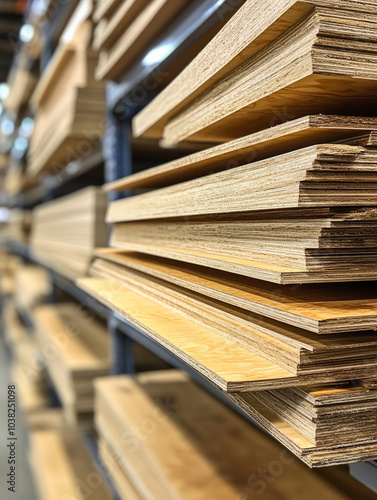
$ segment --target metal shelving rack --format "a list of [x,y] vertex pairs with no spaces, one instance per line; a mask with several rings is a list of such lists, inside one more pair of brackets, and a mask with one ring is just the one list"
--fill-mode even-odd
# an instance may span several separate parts
[[[73,162],[69,174],[59,178],[49,177],[43,186],[31,190],[15,200],[14,207],[29,208],[60,195],[62,191],[79,189],[80,183],[74,182],[90,174],[93,168],[103,163],[103,176],[105,182],[112,182],[133,173],[134,161],[131,142],[131,122],[133,117],[155,96],[155,92],[146,90],[142,83],[158,72],[162,72],[177,59],[203,35],[223,20],[225,16],[238,7],[242,0],[193,0],[188,7],[160,36],[156,41],[154,49],[164,47],[164,58],[147,65],[145,59],[149,52],[143,54],[122,77],[119,83],[109,82],[106,89],[107,121],[103,149],[88,160]],[[255,425],[260,426],[210,382],[183,361],[126,320],[91,297],[69,280],[52,269],[48,269],[54,289],[61,289],[89,309],[107,320],[111,343],[113,364],[112,369],[113,374],[135,374],[135,363],[133,353],[133,346],[135,342],[142,345],[172,366],[188,373],[191,378]],[[370,488],[377,492],[377,461],[351,465],[351,474]],[[120,500],[116,490],[101,463],[95,441],[91,434],[83,434],[83,440],[97,468],[109,484],[114,500]],[[9,242],[8,249],[28,261],[47,267],[32,255],[25,246]],[[143,89],[143,102],[135,104],[131,97],[135,89]],[[126,193],[109,193],[109,201],[130,195]],[[52,56],[52,47],[48,46],[45,57]]]

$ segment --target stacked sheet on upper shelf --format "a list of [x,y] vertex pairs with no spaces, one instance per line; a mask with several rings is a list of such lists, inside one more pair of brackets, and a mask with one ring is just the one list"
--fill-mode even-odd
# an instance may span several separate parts
[[91,47],[93,24],[90,18],[90,10],[85,18],[78,22],[77,17],[83,15],[79,5],[66,29],[54,54],[42,76],[32,96],[31,103],[37,110],[35,127],[30,144],[28,160],[27,176],[31,178],[38,177],[46,171],[59,175],[68,163],[86,156],[94,149],[104,133],[105,105],[105,89],[103,83],[97,82],[94,77],[94,71],[98,57]]

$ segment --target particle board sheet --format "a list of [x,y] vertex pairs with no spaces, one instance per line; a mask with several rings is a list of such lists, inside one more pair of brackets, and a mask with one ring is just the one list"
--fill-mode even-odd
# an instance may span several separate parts
[[[105,30],[104,40],[98,42],[99,45],[105,45],[104,49],[100,53],[96,74],[97,80],[113,79],[119,77],[121,73],[125,71],[131,62],[144,50],[146,50],[153,41],[184,9],[189,4],[189,0],[179,0],[172,2],[169,0],[151,0],[148,2],[143,1],[141,5],[139,1],[135,3],[137,9],[141,11],[129,26],[122,24],[122,28],[119,27],[119,36],[117,36],[117,24],[112,28],[110,28],[106,38],[106,27]],[[127,1],[120,9],[122,14],[126,9]],[[125,19],[126,13],[119,18]],[[107,42],[112,45],[107,45]]]
[[167,144],[173,144],[186,139],[223,142],[270,126],[276,118],[276,109],[283,109],[286,116],[303,116],[313,111],[334,114],[373,114],[371,106],[375,98],[375,63],[377,59],[377,30],[376,15],[345,11],[338,9],[325,9],[319,7],[251,59],[246,61],[212,87],[171,120],[164,129],[164,139]]
[[93,255],[94,249],[99,245],[106,243],[107,239],[107,228],[104,220],[106,208],[106,196],[99,188],[89,187],[74,193],[40,205],[33,212],[33,229],[31,239],[31,251],[35,257],[49,267],[54,269],[64,276],[73,280],[80,276],[86,275]]
[[274,411],[277,415],[316,445],[356,444],[375,440],[377,420],[377,391],[363,387],[360,382],[355,381],[351,383],[320,387],[297,388],[257,392],[253,395],[259,402]]
[[98,249],[96,253],[98,260],[94,262],[103,268],[106,261],[117,266],[116,269],[120,278],[124,268],[134,270],[154,277],[225,303],[295,326],[320,334],[326,334],[377,329],[377,308],[374,312],[376,298],[375,283],[316,284],[296,286],[279,286],[270,283],[167,259],[131,252],[120,251],[116,249]]
[[336,445],[315,445],[308,439],[287,423],[270,408],[259,402],[253,393],[238,394],[229,395],[230,399],[234,402],[292,452],[305,463],[310,467],[320,467],[345,464],[371,460],[375,460],[377,456],[377,442],[375,438],[366,442],[345,444],[342,441]]
[[78,280],[77,284],[89,294],[117,313],[152,339],[160,344],[219,387],[227,392],[252,391],[273,388],[320,384],[362,377],[365,378],[372,377],[376,367],[365,366],[354,371],[352,376],[345,370],[337,372],[326,370],[322,373],[316,373],[296,375],[217,332],[202,325],[144,295],[132,290],[113,280],[101,278],[86,278]]
[[[170,119],[219,80],[228,74],[238,66],[253,57],[301,19],[316,6],[377,14],[376,4],[367,1],[349,0],[311,0],[307,1],[287,0],[247,0],[244,4],[198,55],[175,79],[170,85],[136,116],[133,122],[134,136],[146,135],[158,137],[162,136],[164,127]],[[275,118],[275,123],[282,120],[279,114]]]
[[353,142],[367,146],[376,145],[376,132],[377,122],[376,118],[326,115],[309,115],[302,118],[298,118],[263,130],[259,132],[197,152],[188,156],[142,171],[105,185],[106,191],[117,190],[121,191],[134,188],[150,188],[163,187],[207,175],[219,171],[228,169],[316,144],[348,140],[348,144]]
[[93,382],[96,377],[109,374],[110,368],[110,345],[106,325],[95,318],[88,316],[77,303],[64,303],[57,306],[46,305],[38,307],[35,312],[36,330],[43,361],[64,407],[66,417],[71,425],[85,426],[92,425],[93,403]]
[[46,425],[41,428],[36,427],[30,431],[30,462],[35,478],[40,500],[59,500],[63,498],[79,500],[110,500],[112,497],[102,477],[98,472],[86,450],[79,434],[67,428],[63,425],[54,427],[46,421]]
[[[175,371],[132,377],[111,378],[97,381],[97,424],[100,436],[100,453],[117,485],[121,485],[119,492],[124,500],[141,498],[147,500],[193,499],[198,500],[210,498],[229,499],[253,498],[257,495],[266,500],[285,499],[322,498],[331,500],[353,498],[354,489],[345,487],[348,481],[333,484],[330,479],[316,471],[311,471],[267,435],[190,381],[186,376]],[[275,471],[272,462],[281,472],[270,482],[258,474],[258,470]],[[139,422],[148,422],[155,431],[151,432]],[[367,492],[365,498],[373,498],[372,494]],[[335,470],[342,477],[342,470]]]
[[322,144],[312,146],[220,172],[111,203],[107,216],[107,222],[119,222],[176,217],[192,217],[196,216],[297,208],[339,206],[374,206],[376,198],[376,148],[339,144]]
[[369,367],[376,363],[377,335],[370,332],[365,333],[335,334],[320,338],[314,333],[254,314],[234,306],[230,306],[195,292],[191,292],[178,286],[169,284],[161,280],[112,265],[103,266],[99,263],[94,263],[90,274],[99,278],[110,279],[149,298],[201,325],[223,335],[233,342],[298,375],[319,374],[328,371],[335,373],[346,372],[351,379],[353,370],[359,370],[363,367]]
[[39,82],[32,97],[32,102],[37,111],[34,130],[30,143],[28,155],[28,164],[26,173],[29,179],[38,178],[46,172],[53,172],[58,175],[68,163],[88,155],[88,150],[92,151],[103,134],[103,123],[105,115],[105,90],[103,84],[95,81],[94,72],[98,57],[90,48],[93,27],[91,22],[88,18],[80,24],[69,41],[61,41],[43,76]]
[[144,252],[148,252],[149,247],[154,254],[176,251],[178,253],[197,253],[229,258],[236,258],[311,271],[363,268],[369,270],[377,258],[377,211],[373,208],[368,209],[341,212],[331,217],[316,217],[314,213],[311,217],[304,217],[305,214],[291,212],[291,218],[267,218],[263,214],[254,219],[225,217],[225,219],[207,220],[203,217],[196,221],[184,220],[128,222],[115,224],[112,231],[111,246]]

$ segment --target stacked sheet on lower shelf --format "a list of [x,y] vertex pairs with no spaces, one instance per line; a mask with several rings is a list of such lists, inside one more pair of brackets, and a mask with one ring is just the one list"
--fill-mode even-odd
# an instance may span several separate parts
[[79,304],[69,303],[55,305],[43,305],[35,310],[36,329],[41,357],[45,365],[63,406],[66,420],[72,427],[91,428],[93,424],[93,403],[94,391],[93,382],[96,377],[108,375],[110,371],[110,343],[106,325],[91,315]]
[[63,416],[60,410],[49,410],[30,423],[29,429],[30,437],[30,445],[29,458],[31,467],[33,471],[40,500],[58,500],[62,499],[89,500],[110,500],[112,497],[103,477],[93,463],[92,458],[88,453],[79,434],[65,425]]
[[[99,444],[101,456],[115,483],[122,500],[168,500],[201,500],[212,498],[228,500],[252,499],[258,496],[266,500],[284,499],[288,500],[321,498],[335,500],[355,498],[353,482],[342,469],[335,468],[330,471],[330,477],[308,469],[263,432],[253,426],[188,379],[183,373],[172,371],[104,379],[96,381],[96,424],[100,439]],[[373,493],[361,487],[359,494],[366,498],[373,498]],[[340,481],[331,481],[334,475],[340,476]]]

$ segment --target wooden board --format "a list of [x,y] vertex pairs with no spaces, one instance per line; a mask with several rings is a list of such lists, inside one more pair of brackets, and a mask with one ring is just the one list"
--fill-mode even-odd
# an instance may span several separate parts
[[136,18],[109,50],[101,52],[96,73],[97,80],[116,79],[123,72],[127,69],[127,67],[142,50],[147,48],[148,46],[161,32],[188,4],[188,0],[178,0],[174,2],[167,0],[151,0],[140,14]]
[[[132,324],[184,361],[219,387],[227,392],[261,390],[269,388],[286,387],[319,383],[333,382],[347,379],[347,372],[332,373],[327,371],[320,375],[316,374],[295,376],[290,372],[272,363],[219,334],[194,322],[158,303],[111,280],[91,278],[79,279],[77,284],[87,292],[108,307],[114,310]],[[375,369],[366,367],[354,371],[350,378],[367,378]]]
[[377,312],[373,313],[375,298],[374,283],[352,284],[341,284],[303,285],[299,287],[279,286],[262,281],[256,280],[166,259],[129,252],[123,252],[116,249],[98,249],[96,255],[100,258],[118,265],[117,270],[120,276],[123,267],[139,271],[231,305],[237,306],[254,313],[262,315],[321,334],[351,331],[372,330],[376,328]]
[[[101,447],[106,464],[117,464],[116,469],[110,468],[113,477],[132,484],[142,499],[169,500],[202,500],[210,498],[227,499],[253,498],[257,495],[266,500],[282,499],[286,500],[323,498],[329,500],[354,498],[355,484],[346,480],[332,483],[331,478],[332,472],[342,475],[342,470],[329,471],[329,477],[307,468],[268,436],[197,386],[181,373],[172,371],[132,377],[125,376],[97,381],[97,424],[101,439]],[[261,470],[268,474],[267,478],[275,477],[273,482],[257,472]],[[366,498],[373,498],[373,494],[366,491]],[[273,473],[277,470],[281,471],[278,476]],[[150,426],[140,425],[148,421]],[[127,436],[126,441],[120,436]]]
[[337,386],[328,386],[313,388],[296,388],[257,392],[252,395],[261,403],[272,410],[282,419],[317,446],[332,446],[340,444],[362,444],[375,439],[376,431],[377,391],[364,388],[359,382],[354,382]]
[[341,443],[337,446],[316,446],[290,426],[279,417],[270,409],[258,402],[251,392],[246,394],[232,394],[229,397],[293,453],[304,462],[311,467],[318,467],[351,463],[362,461],[375,460],[377,456],[377,441],[375,440],[368,443],[345,445]]
[[[276,109],[284,109],[285,122],[290,117],[298,117],[315,112],[335,114],[374,114],[370,107],[375,95],[373,81],[377,76],[373,66],[377,57],[376,46],[377,34],[375,16],[368,14],[318,8],[263,50],[245,62],[209,89],[170,121],[164,129],[164,139],[167,144],[173,144],[186,139],[223,142],[269,127],[276,119]],[[315,106],[312,98],[315,94]]]
[[80,500],[111,500],[111,495],[102,477],[94,466],[82,443],[80,435],[64,428],[53,429],[47,427],[43,429],[34,429],[30,434],[31,446],[30,461],[38,487],[39,496],[40,500],[58,500],[65,497]]
[[69,278],[73,279],[86,275],[96,246],[107,241],[107,230],[104,218],[106,207],[106,196],[99,188],[89,187],[52,201],[40,205],[33,211],[33,228],[31,240],[31,250],[37,259]]
[[174,251],[178,253],[217,255],[219,259],[226,258],[242,259],[307,271],[336,270],[351,271],[356,268],[366,271],[371,268],[377,256],[377,211],[372,208],[350,211],[338,212],[326,217],[320,214],[292,211],[287,215],[276,213],[274,218],[271,213],[240,217],[219,217],[215,220],[203,217],[195,220],[173,219],[165,221],[149,221],[116,223],[112,230],[111,243],[115,247],[131,249],[148,253],[148,247],[154,252]]
[[66,418],[71,425],[90,428],[93,424],[93,382],[96,377],[109,374],[110,368],[110,346],[106,326],[97,319],[87,315],[77,303],[62,303],[57,306],[47,305],[38,307],[35,312],[35,318],[36,328],[41,354],[51,379],[63,405]]
[[111,17],[106,13],[107,21],[106,26],[98,35],[94,37],[93,46],[95,50],[104,49],[111,46],[122,34],[129,26],[140,12],[145,9],[149,2],[149,0],[127,0],[119,5],[119,7]]
[[187,318],[222,335],[233,342],[296,374],[302,375],[329,372],[334,373],[338,371],[345,372],[352,378],[352,371],[363,366],[374,364],[377,350],[377,336],[369,332],[365,334],[339,334],[321,337],[306,330],[295,327],[251,313],[237,307],[231,306],[158,279],[115,266],[97,264],[92,267],[92,275],[99,278],[111,279],[123,286],[153,300]]
[[26,174],[28,179],[38,179],[46,172],[52,172],[59,176],[68,163],[89,156],[104,133],[105,101],[105,89],[103,84],[95,81],[94,72],[99,56],[90,49],[93,26],[90,19],[81,20],[82,11],[80,7],[72,14],[69,41],[65,39],[60,41],[58,47],[38,84],[32,97],[33,106],[37,108],[34,130],[30,142]]
[[364,1],[346,0],[305,0],[301,1],[293,0],[248,0],[228,22],[225,26],[171,84],[137,115],[133,122],[134,135],[162,136],[163,128],[170,118],[176,114],[217,81],[239,65],[253,56],[274,40],[311,10],[315,5],[377,13],[376,6],[372,3]]
[[348,139],[348,143],[352,142],[351,137],[366,133],[364,146],[375,144],[375,131],[377,127],[377,122],[375,118],[316,115],[310,115],[305,117],[289,121],[227,143],[221,144],[159,166],[142,171],[105,185],[106,191],[131,189],[132,188],[148,188],[163,187],[180,182],[207,175],[218,171],[227,170],[248,163],[316,144],[332,142]]
[[375,159],[373,150],[361,147],[338,144],[323,144],[302,149],[189,181],[111,203],[107,216],[107,222],[122,222],[136,220],[176,217],[190,217],[202,215],[226,214],[278,209],[337,206],[371,206],[375,204],[375,180],[373,167]]

